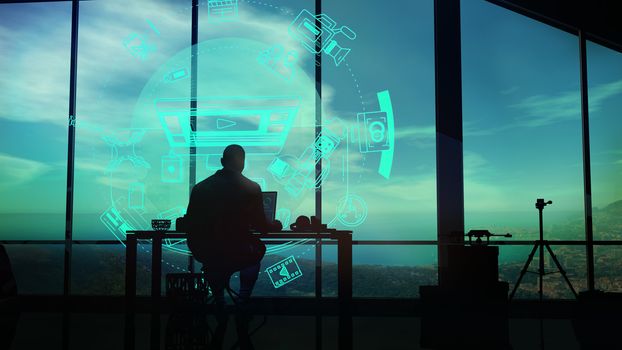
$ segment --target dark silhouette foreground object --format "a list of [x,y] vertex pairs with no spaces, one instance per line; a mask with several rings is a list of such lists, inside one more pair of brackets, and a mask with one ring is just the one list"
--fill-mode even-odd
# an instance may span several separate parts
[[245,161],[245,152],[240,145],[230,145],[225,148],[221,161],[223,168],[193,187],[184,224],[188,233],[188,245],[195,258],[203,264],[203,271],[216,301],[216,312],[220,328],[226,328],[224,290],[228,288],[229,279],[234,272],[240,271],[240,288],[237,303],[237,321],[241,348],[248,348],[247,324],[245,324],[248,303],[259,273],[260,263],[266,251],[264,243],[252,234],[253,231],[264,233],[282,228],[279,222],[267,222],[263,205],[262,194],[259,185],[242,175]]
[[582,350],[611,349],[619,348],[622,341],[620,334],[622,326],[622,293],[618,293],[598,291],[585,291],[579,293],[575,310],[575,316],[572,322],[576,337],[580,345]]
[[421,335],[420,344],[425,349],[511,349],[509,342],[508,303],[508,283],[498,281],[498,261],[499,247],[480,244],[469,246],[449,246],[448,250],[453,268],[443,284],[438,286],[419,286],[422,305]]
[[561,274],[570,290],[576,298],[578,295],[567,276],[566,272],[561,265],[549,244],[547,240],[544,240],[543,229],[543,210],[546,205],[553,204],[550,200],[545,202],[543,198],[538,198],[535,205],[539,212],[539,239],[534,245],[525,264],[522,269],[518,279],[510,295],[509,299],[512,300],[515,294],[518,289],[523,278],[527,272],[536,252],[539,248],[539,266],[537,271],[539,284],[539,300],[543,301],[543,277],[551,272],[545,272],[544,263],[544,250],[545,248],[554,262],[560,274]]
[[19,313],[17,307],[17,286],[8,255],[3,245],[0,244],[0,349],[7,349],[11,348],[11,344],[15,336],[17,325],[19,318]]

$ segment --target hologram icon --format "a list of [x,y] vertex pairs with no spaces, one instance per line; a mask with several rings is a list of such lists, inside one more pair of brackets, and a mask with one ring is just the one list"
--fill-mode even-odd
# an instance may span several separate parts
[[235,20],[238,16],[238,0],[208,0],[208,21],[214,21],[218,22],[223,21],[228,21]]
[[295,259],[293,256],[290,256],[276,263],[269,267],[265,270],[269,277],[275,289],[276,288],[280,288],[286,284],[291,282],[296,279],[302,277],[302,272]]
[[[125,37],[122,43],[126,48],[131,55],[143,61],[147,59],[151,53],[156,51],[157,47],[148,38],[148,34],[140,34],[134,32]],[[153,22],[148,19],[146,19],[147,24],[153,31],[157,36],[160,36],[160,32],[153,23]]]
[[167,183],[181,183],[183,180],[183,173],[182,158],[179,156],[171,152],[169,155],[162,156],[161,161],[161,181]]
[[123,244],[123,241],[128,230],[133,230],[133,227],[126,222],[118,211],[115,207],[110,207],[100,215],[100,220],[113,235]]
[[[340,65],[352,49],[341,47],[335,39],[337,35],[341,34],[348,39],[352,40],[356,39],[356,33],[346,26],[337,27],[336,23],[332,18],[325,14],[314,15],[305,9],[303,9],[290,25],[288,30],[291,36],[300,41],[303,46],[308,51],[313,54],[320,54],[322,51],[333,58],[336,66]],[[316,21],[322,25],[316,26]]]
[[286,80],[291,80],[294,75],[295,70],[293,68],[298,59],[298,55],[296,51],[290,51],[286,53],[282,45],[274,45],[266,50],[262,51],[257,58],[257,60],[260,64],[265,66],[273,72]]
[[187,78],[190,76],[188,71],[186,68],[182,68],[170,72],[165,75],[164,77],[164,81],[169,82],[171,82]]
[[[297,197],[308,189],[320,186],[330,171],[330,166],[329,157],[339,145],[341,140],[338,136],[328,129],[324,129],[317,137],[314,142],[305,149],[300,156],[295,159],[295,162],[290,163],[281,158],[276,158],[267,169],[275,176],[276,180],[283,185],[288,193],[294,197]],[[319,176],[316,178],[315,173],[315,169],[318,162],[323,159],[326,161]]]
[[268,171],[274,175],[275,177],[280,178],[280,179],[285,177],[287,172],[290,167],[288,163],[285,161],[277,157],[272,162],[268,167]]
[[134,182],[129,184],[128,189],[128,208],[133,209],[144,209],[144,197],[145,187],[143,183],[139,182]]
[[123,44],[132,56],[144,61],[148,58],[150,54],[156,50],[156,46],[148,42],[145,36],[137,33],[132,33],[123,40]]
[[350,227],[355,227],[360,225],[364,222],[367,217],[368,213],[367,205],[363,198],[357,195],[352,194],[348,194],[344,197],[338,202],[337,211],[337,217],[340,222],[344,225]]
[[378,173],[387,179],[390,177],[394,153],[394,117],[391,99],[388,89],[377,93],[377,97],[380,107],[379,111],[363,113],[357,114],[358,129],[359,135],[359,148],[362,153],[376,152],[380,152],[380,162],[378,168]]
[[357,119],[359,135],[359,148],[362,153],[374,152],[378,152],[390,149],[388,134],[388,125],[387,114],[384,112],[368,112],[366,113],[361,113],[357,114]]
[[146,130],[125,130],[125,134],[129,133],[127,140],[121,140],[119,136],[123,136],[121,134],[117,135],[110,135],[102,136],[102,138],[111,148],[112,159],[107,166],[106,171],[109,172],[115,171],[119,167],[121,163],[127,160],[131,162],[134,167],[142,167],[148,169],[152,166],[142,157],[137,155],[135,151],[135,146],[142,141],[145,131]]

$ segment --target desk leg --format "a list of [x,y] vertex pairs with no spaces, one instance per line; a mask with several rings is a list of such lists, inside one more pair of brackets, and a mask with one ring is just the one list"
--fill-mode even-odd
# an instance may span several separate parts
[[162,237],[158,235],[154,235],[152,242],[152,271],[151,302],[152,306],[151,325],[151,349],[160,349],[160,314],[161,284],[161,277],[162,245]]
[[352,291],[352,238],[350,234],[346,234],[338,238],[338,290],[339,312],[339,328],[338,341],[340,350],[352,349],[352,315],[351,311]]
[[126,276],[125,285],[125,294],[126,304],[125,313],[126,311],[125,320],[125,349],[134,349],[135,339],[135,310],[136,288],[136,267],[137,245],[136,237],[133,235],[127,235],[126,244],[126,253],[125,272]]
[[322,252],[322,239],[316,239],[315,252],[315,294],[316,298],[322,298],[322,259],[323,261]]
[[316,306],[315,333],[316,337],[315,342],[315,348],[319,350],[322,349],[322,340],[323,336],[322,331],[322,307],[321,303],[322,293],[322,263],[323,259],[322,254],[322,239],[316,239],[315,252],[315,288]]

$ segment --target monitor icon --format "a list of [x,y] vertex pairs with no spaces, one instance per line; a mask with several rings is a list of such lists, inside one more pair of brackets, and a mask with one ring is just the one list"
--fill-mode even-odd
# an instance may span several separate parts
[[[226,146],[233,143],[238,144],[245,148],[247,153],[262,154],[278,154],[284,146],[300,105],[300,97],[285,96],[283,97],[197,97],[197,110],[189,108],[189,99],[162,99],[156,100],[156,111],[171,148],[188,147],[192,145],[206,154],[217,154]],[[190,116],[196,116],[197,124],[196,131],[190,129]]]

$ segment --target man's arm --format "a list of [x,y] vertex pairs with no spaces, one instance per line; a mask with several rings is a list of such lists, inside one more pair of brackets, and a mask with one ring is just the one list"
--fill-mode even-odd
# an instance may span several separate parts
[[261,233],[267,233],[271,231],[279,231],[282,229],[282,225],[278,220],[274,222],[269,222],[266,220],[261,189],[257,184],[252,194],[251,205],[251,225],[254,230]]
[[185,226],[186,230],[190,232],[194,231],[196,225],[196,221],[199,216],[198,209],[199,211],[199,206],[197,202],[198,200],[198,194],[196,190],[196,185],[192,189],[188,206],[186,211],[185,220]]

